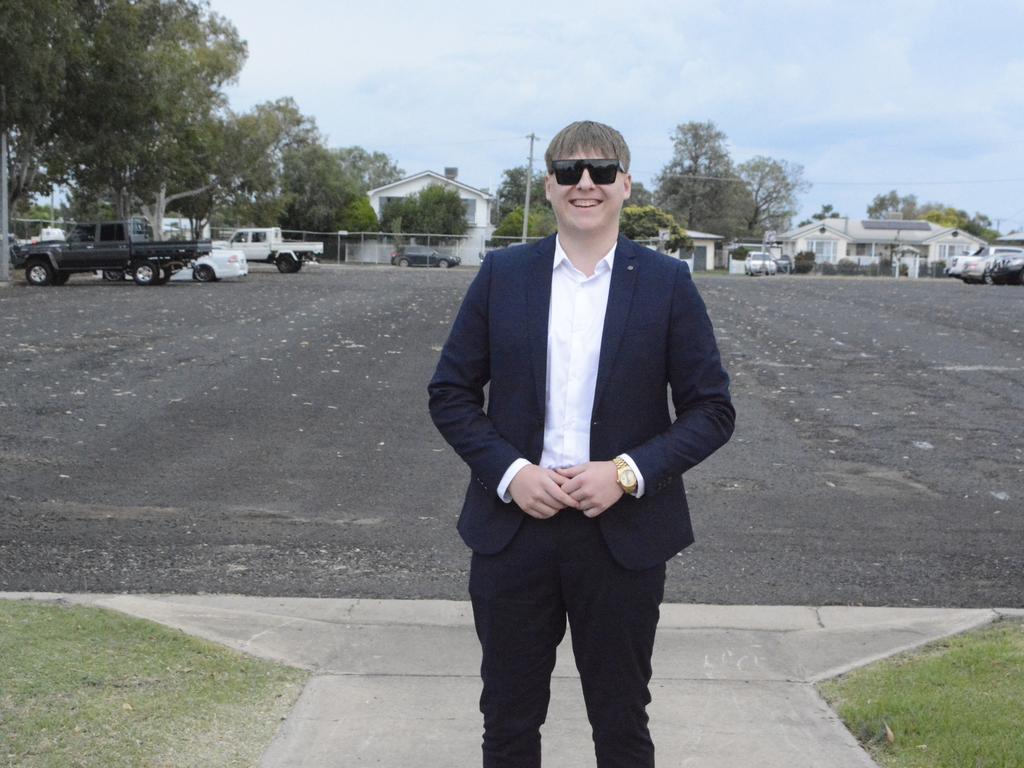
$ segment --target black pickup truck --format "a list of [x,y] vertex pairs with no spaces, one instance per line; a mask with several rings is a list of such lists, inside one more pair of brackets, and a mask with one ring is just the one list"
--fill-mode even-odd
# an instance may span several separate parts
[[137,285],[160,285],[166,283],[173,273],[190,265],[194,260],[212,251],[211,241],[181,241],[153,242],[151,229],[144,219],[76,224],[66,241],[46,241],[27,246],[19,246],[15,255],[16,265],[24,267],[27,283],[37,286],[64,285],[72,274],[101,271],[107,279],[119,279],[125,275],[131,276]]

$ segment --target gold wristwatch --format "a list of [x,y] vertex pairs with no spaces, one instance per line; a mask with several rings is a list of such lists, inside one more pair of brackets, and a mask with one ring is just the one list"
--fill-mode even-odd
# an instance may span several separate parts
[[636,475],[628,463],[620,455],[612,459],[617,469],[617,483],[625,494],[634,494],[637,490],[638,485]]

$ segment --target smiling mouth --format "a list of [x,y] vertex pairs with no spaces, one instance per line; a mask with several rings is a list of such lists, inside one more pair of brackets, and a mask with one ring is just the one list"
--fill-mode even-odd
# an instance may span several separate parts
[[583,208],[590,208],[599,205],[599,201],[593,200],[574,200],[570,202],[574,207]]

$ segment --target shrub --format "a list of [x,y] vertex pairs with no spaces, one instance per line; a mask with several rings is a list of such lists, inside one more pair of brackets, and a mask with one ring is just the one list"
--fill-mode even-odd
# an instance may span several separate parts
[[830,262],[823,262],[820,266],[820,273],[823,275],[836,275],[838,272],[837,266]]
[[845,257],[839,261],[836,267],[837,272],[842,275],[856,275],[861,273],[860,266],[854,261]]
[[815,264],[815,254],[811,251],[805,251],[797,254],[794,259],[794,273],[799,274],[805,274],[813,271]]
[[745,247],[740,245],[740,247],[730,252],[732,259],[738,261],[744,261],[748,258],[749,250]]

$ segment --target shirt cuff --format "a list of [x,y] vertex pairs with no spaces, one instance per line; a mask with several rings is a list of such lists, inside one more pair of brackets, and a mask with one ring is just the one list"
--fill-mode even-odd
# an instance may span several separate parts
[[505,472],[498,486],[497,491],[500,500],[506,503],[512,503],[512,496],[507,492],[508,487],[515,476],[523,467],[527,466],[531,463],[523,457],[513,462]]
[[637,490],[631,495],[637,498],[639,498],[643,496],[645,486],[643,477],[634,460],[627,454],[624,453],[620,455],[634,472],[637,480]]

